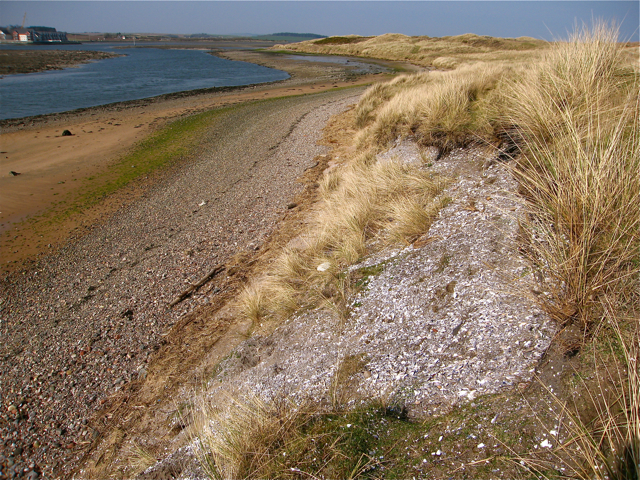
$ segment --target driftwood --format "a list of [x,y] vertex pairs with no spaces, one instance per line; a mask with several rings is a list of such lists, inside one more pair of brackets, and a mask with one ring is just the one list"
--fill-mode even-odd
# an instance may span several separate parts
[[195,284],[191,284],[188,288],[181,292],[173,301],[168,304],[170,308],[174,306],[179,303],[190,295],[195,291],[206,283],[212,278],[218,274],[225,270],[225,265],[218,265],[210,271],[197,282]]

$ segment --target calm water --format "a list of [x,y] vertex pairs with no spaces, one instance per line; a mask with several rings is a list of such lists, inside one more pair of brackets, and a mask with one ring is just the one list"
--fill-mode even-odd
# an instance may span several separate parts
[[169,93],[221,86],[233,86],[282,80],[289,77],[288,73],[253,64],[226,60],[210,55],[204,51],[145,48],[132,48],[122,49],[107,45],[84,45],[33,46],[2,46],[1,49],[40,49],[99,50],[122,54],[126,56],[85,64],[77,68],[29,74],[8,75],[0,79],[0,119],[15,118],[49,113],[53,113],[123,101],[145,98]]

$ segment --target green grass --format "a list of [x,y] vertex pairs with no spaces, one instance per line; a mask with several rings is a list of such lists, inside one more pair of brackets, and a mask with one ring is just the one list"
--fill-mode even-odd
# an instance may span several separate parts
[[[510,459],[515,452],[527,451],[536,441],[535,419],[516,411],[504,411],[502,407],[507,398],[501,395],[491,395],[441,415],[430,416],[425,420],[411,420],[401,403],[372,402],[342,412],[339,407],[323,409],[308,404],[296,405],[286,402],[268,405],[254,399],[235,404],[228,414],[213,415],[220,438],[211,429],[199,439],[208,449],[209,454],[203,461],[211,478],[263,478],[278,479],[323,478],[358,479],[450,478],[453,470],[458,472],[453,478],[530,478]],[[352,364],[362,361],[356,357]],[[514,446],[511,450],[504,445]]]
[[177,120],[138,144],[133,151],[112,165],[105,171],[93,177],[86,178],[87,184],[74,204],[74,208],[70,213],[81,210],[95,204],[138,179],[170,167],[189,157],[198,148],[198,138],[219,119],[219,117],[231,109],[220,109],[194,115],[183,119]]
[[367,40],[372,37],[349,36],[351,37],[341,36],[334,36],[312,41],[316,45],[339,45],[359,43]]
[[355,272],[355,287],[359,290],[367,287],[369,283],[372,276],[377,276],[381,274],[384,270],[385,262],[378,264],[367,267],[358,268]]

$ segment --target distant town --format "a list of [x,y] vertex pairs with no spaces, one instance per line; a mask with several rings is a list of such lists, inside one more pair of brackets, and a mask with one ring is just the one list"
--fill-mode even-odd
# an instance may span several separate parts
[[120,41],[168,41],[203,40],[242,40],[246,39],[268,41],[282,43],[301,42],[299,41],[325,38],[325,36],[311,33],[303,33],[283,32],[265,35],[242,34],[232,35],[218,35],[205,33],[191,34],[164,34],[142,33],[114,33],[94,32],[74,33],[62,32],[53,27],[41,26],[20,26],[13,25],[5,27],[0,27],[0,43],[51,44],[57,43],[64,44],[85,42]]
[[62,43],[75,43],[67,38],[67,33],[57,31],[56,28],[43,26],[30,26],[25,28],[24,26],[11,26],[7,27],[0,27],[0,41],[41,44]]

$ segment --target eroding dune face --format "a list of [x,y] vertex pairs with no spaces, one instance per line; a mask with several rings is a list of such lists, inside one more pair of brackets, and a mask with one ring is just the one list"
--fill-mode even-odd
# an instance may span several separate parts
[[[292,319],[269,336],[249,339],[238,350],[238,354],[222,363],[222,383],[213,381],[211,394],[214,398],[217,391],[240,391],[269,399],[281,392],[300,400],[328,398],[333,379],[343,371],[341,365],[349,363],[349,378],[341,379],[345,397],[356,401],[391,396],[402,400],[411,414],[420,417],[504,388],[530,382],[536,363],[551,341],[555,326],[536,302],[532,290],[538,288],[527,261],[519,255],[516,244],[520,206],[514,199],[516,184],[503,164],[486,152],[457,150],[434,164],[433,171],[455,179],[442,194],[452,198],[424,237],[405,249],[384,252],[354,266],[350,270],[378,268],[379,274],[370,276],[366,288],[351,300],[351,313],[344,322],[327,309],[308,312]],[[406,141],[398,145],[393,155],[411,155],[412,150]],[[380,161],[388,161],[388,154],[380,156]]]

